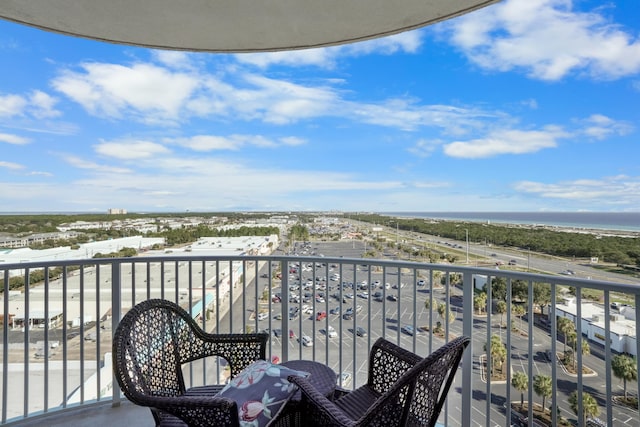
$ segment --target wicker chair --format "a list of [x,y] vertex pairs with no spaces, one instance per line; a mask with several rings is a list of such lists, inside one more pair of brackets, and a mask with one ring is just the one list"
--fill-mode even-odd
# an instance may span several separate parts
[[256,360],[264,359],[268,334],[209,334],[204,332],[186,311],[173,302],[157,299],[142,302],[131,309],[122,319],[114,334],[113,343],[113,364],[115,377],[126,397],[135,404],[150,407],[157,426],[238,426],[238,411],[236,403],[230,399],[215,396],[224,385],[212,385],[186,389],[181,367],[186,363],[210,356],[220,356],[229,363],[231,377]]
[[460,337],[444,345],[424,359],[382,338],[376,341],[370,353],[368,380],[366,384],[352,391],[337,397],[332,401],[316,391],[305,378],[288,378],[301,388],[304,419],[303,426],[434,426],[444,403],[465,349],[469,342],[469,337]]

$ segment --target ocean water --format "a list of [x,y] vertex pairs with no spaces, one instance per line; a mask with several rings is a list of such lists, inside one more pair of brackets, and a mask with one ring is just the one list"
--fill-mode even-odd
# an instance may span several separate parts
[[401,217],[425,218],[493,223],[499,223],[541,225],[578,228],[579,229],[595,229],[629,231],[640,232],[640,212],[388,212],[380,214]]

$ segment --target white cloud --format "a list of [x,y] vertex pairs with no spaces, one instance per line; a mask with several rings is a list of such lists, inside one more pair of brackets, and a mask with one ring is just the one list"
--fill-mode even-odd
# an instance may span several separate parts
[[107,157],[127,160],[131,160],[149,158],[162,154],[166,154],[171,151],[163,145],[148,141],[132,140],[122,140],[120,141],[102,142],[94,146],[96,153]]
[[30,107],[29,109],[32,115],[37,119],[52,118],[60,116],[62,113],[54,108],[57,102],[57,99],[41,91],[33,91],[29,97]]
[[173,73],[166,69],[150,64],[137,64],[130,66],[102,63],[86,63],[81,66],[82,72],[66,71],[52,81],[53,87],[80,104],[92,115],[120,118],[129,115],[157,124],[171,124],[180,118],[180,110],[192,94],[198,83],[198,77],[183,73]]
[[165,142],[182,146],[192,150],[206,152],[204,151],[223,150],[236,150],[239,148],[240,142],[236,141],[232,138],[210,135],[200,135],[187,138],[167,139]]
[[408,151],[414,155],[421,157],[427,157],[434,153],[442,144],[442,141],[438,140],[433,140],[421,139],[416,142],[414,146],[409,148]]
[[234,98],[234,107],[240,112],[251,116],[260,115],[265,122],[276,124],[285,124],[304,119],[325,115],[330,115],[340,101],[336,90],[327,86],[321,86],[313,87],[280,80],[276,80],[257,75],[245,75],[245,79],[253,88],[238,91]]
[[599,208],[606,205],[637,207],[640,203],[640,177],[632,177],[622,175],[616,176],[604,177],[600,179],[580,179],[555,183],[547,183],[531,181],[522,181],[514,184],[514,190],[539,197],[591,203],[596,202]]
[[261,135],[247,135],[236,134],[228,136],[206,135],[198,135],[182,138],[166,138],[162,141],[167,144],[173,144],[196,151],[203,152],[221,150],[237,150],[245,146],[252,146],[266,148],[274,148],[280,146],[296,146],[304,144],[306,140],[296,137],[286,137],[275,140],[270,139]]
[[485,137],[466,141],[457,141],[444,145],[444,151],[448,156],[460,158],[485,158],[505,154],[526,154],[536,152],[546,148],[552,148],[557,146],[557,140],[570,135],[558,128],[550,126],[544,130],[538,131],[504,130],[494,131]]
[[335,64],[335,58],[339,53],[339,48],[333,47],[328,48],[322,48],[290,51],[261,53],[248,53],[234,55],[238,62],[264,68],[275,65],[281,65],[295,67],[307,66],[311,65],[323,68],[332,68]]
[[3,142],[16,145],[24,145],[29,143],[32,141],[28,138],[25,138],[20,136],[9,134],[4,133],[0,133],[0,142]]
[[20,170],[25,168],[24,166],[16,163],[8,162],[4,161],[0,161],[0,168],[3,168],[13,170]]
[[52,177],[53,175],[52,173],[43,171],[33,171],[28,173],[29,176],[37,176]]
[[410,31],[394,35],[346,45],[282,52],[239,54],[235,56],[238,62],[264,68],[276,65],[295,67],[314,66],[322,68],[331,69],[335,67],[337,60],[343,57],[349,57],[373,54],[391,55],[399,52],[416,53],[422,44],[421,31]]
[[599,114],[595,114],[579,122],[580,126],[580,132],[585,135],[595,139],[601,140],[614,135],[624,135],[628,134],[633,130],[633,126],[624,122],[614,120],[606,116]]
[[308,142],[304,139],[299,137],[295,137],[291,136],[293,137],[284,137],[279,140],[283,145],[290,146],[297,146],[306,144]]
[[130,170],[126,168],[109,166],[110,165],[102,165],[92,161],[83,159],[79,157],[73,155],[61,156],[65,162],[79,169],[87,170],[94,173],[102,173],[113,174],[117,175],[124,174],[130,172]]
[[507,0],[452,21],[444,27],[452,31],[452,43],[459,48],[475,63],[483,68],[504,71],[522,69],[531,77],[543,80],[559,80],[571,73],[584,73],[598,79],[614,79],[640,72],[640,40],[613,24],[604,16],[600,14],[604,9],[586,13],[572,11],[572,0]]
[[24,110],[28,104],[25,98],[21,96],[13,94],[7,95],[0,95],[0,117],[7,117],[20,116],[24,114]]
[[154,50],[152,53],[156,60],[161,63],[169,67],[179,69],[192,69],[191,54],[187,52],[180,51],[158,50]]
[[400,52],[411,53],[416,53],[422,45],[422,30],[416,30],[414,31],[409,31],[389,36],[346,45],[343,46],[344,52],[350,56],[359,55],[379,54],[390,55]]

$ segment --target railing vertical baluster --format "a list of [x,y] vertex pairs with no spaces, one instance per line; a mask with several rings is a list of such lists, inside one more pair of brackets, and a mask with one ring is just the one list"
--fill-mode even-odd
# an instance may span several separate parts
[[[552,395],[557,397],[557,329],[556,302],[557,294],[556,296],[557,285],[549,281],[550,291],[550,296],[551,302],[549,312],[549,318],[551,325],[551,351],[552,355],[551,359],[552,381]],[[552,405],[552,422],[557,424],[557,402],[554,398]],[[529,387],[529,401],[532,402],[533,395],[531,387]],[[533,331],[533,326],[531,324],[530,331]]]
[[[49,318],[50,320],[49,311],[49,302],[50,280],[49,275],[50,271],[49,267],[45,267],[44,272],[44,335],[43,339],[44,353],[44,374],[43,407],[43,412],[48,412],[49,378],[49,353],[50,349],[49,336]],[[66,407],[66,394],[63,403],[63,407]]]
[[[610,314],[610,292],[605,290],[604,295],[605,313],[604,311],[605,333],[605,365],[606,379],[605,383],[606,387],[606,396],[612,396],[612,374],[611,359],[612,355],[611,352],[610,323],[611,319]],[[608,426],[613,426],[612,399],[606,399],[606,411],[607,413],[606,417]]]
[[[506,368],[507,373],[505,389],[506,389],[506,419],[510,424],[511,414],[511,355],[512,351],[511,336],[512,331],[511,324],[511,319],[513,299],[513,286],[511,278],[507,278],[506,296],[507,310],[507,330],[509,331],[506,335],[506,344],[507,354],[506,358],[507,370]],[[529,363],[531,366],[531,353],[529,353]],[[528,372],[532,372],[531,367]]]
[[24,405],[23,412],[24,418],[28,417],[29,409],[30,381],[29,383],[30,373],[29,348],[30,338],[30,269],[26,267],[25,272],[25,278],[24,282],[25,290],[25,298],[23,322],[24,334],[24,353],[23,357],[24,371],[24,376],[23,380],[24,384],[23,389],[24,394],[23,405]]
[[63,365],[63,382],[62,386],[65,405],[69,394],[68,373],[69,368],[68,363],[67,329],[68,320],[67,316],[68,310],[68,284],[67,277],[68,273],[67,266],[63,266],[62,275],[62,323],[63,321],[62,330],[62,335]]
[[[484,352],[486,366],[485,364],[486,386],[486,394],[487,398],[485,404],[485,425],[489,426],[491,420],[490,416],[491,402],[490,395],[491,397],[491,377],[492,363],[490,347],[491,343],[491,334],[492,322],[491,318],[493,308],[492,295],[492,279],[490,274],[487,279],[486,289],[487,287],[487,306],[486,337],[485,344],[486,348]],[[481,370],[482,366],[480,366]]]
[[2,375],[2,413],[1,417],[3,425],[7,420],[8,385],[9,341],[9,330],[8,328],[10,320],[9,309],[10,287],[9,278],[10,280],[9,270],[5,269],[3,272],[3,283],[4,287],[3,292],[3,310],[4,316],[2,328],[3,332],[3,342],[2,346],[3,350],[2,354],[3,354],[2,364],[4,375]]
[[473,335],[474,322],[473,315],[473,302],[474,288],[472,273],[466,270],[463,274],[463,309],[464,315],[462,320],[463,326],[462,330],[464,335],[472,338],[466,351],[463,358],[462,394],[462,403],[461,426],[472,426],[472,408],[473,396],[472,377],[474,376],[473,365],[474,344]]
[[[121,273],[121,264],[118,262],[113,262],[111,274],[112,278],[111,301],[111,325],[112,335],[115,331],[120,321],[122,314]],[[121,402],[120,389],[113,373],[111,376],[113,406],[119,406]],[[135,295],[135,291],[133,291],[133,295]]]
[[[80,366],[80,378],[84,378],[85,368],[84,336],[85,328],[84,330],[85,320],[85,309],[84,305],[85,297],[85,271],[84,264],[82,264],[80,270],[79,284],[80,288],[79,287],[80,323],[79,327],[80,347],[79,352],[80,358],[79,362]],[[85,402],[85,388],[83,383],[80,388],[81,392],[80,401]],[[114,315],[113,320],[119,322],[119,318],[116,320]],[[115,332],[115,327],[111,329]]]
[[[640,340],[638,337],[638,331],[640,331],[640,317],[638,314],[638,310],[640,307],[640,294],[637,293],[635,296],[635,301],[636,315],[635,319],[636,335],[636,372],[640,374]],[[640,420],[640,378],[637,381],[636,399],[637,397],[637,410]]]
[[575,320],[576,324],[576,334],[575,350],[573,356],[574,360],[577,356],[577,381],[578,413],[578,425],[585,425],[583,399],[583,390],[582,353],[581,349],[582,339],[582,286],[576,286],[576,316]]

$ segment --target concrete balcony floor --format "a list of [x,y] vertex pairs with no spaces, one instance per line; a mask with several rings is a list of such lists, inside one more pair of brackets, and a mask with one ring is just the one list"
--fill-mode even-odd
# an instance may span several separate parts
[[110,401],[98,405],[63,411],[42,416],[16,423],[11,425],[25,427],[41,427],[45,425],[49,427],[83,427],[92,426],[96,427],[109,426],[122,426],[151,427],[155,426],[153,418],[149,409],[135,405],[124,399],[120,406],[113,407]]

